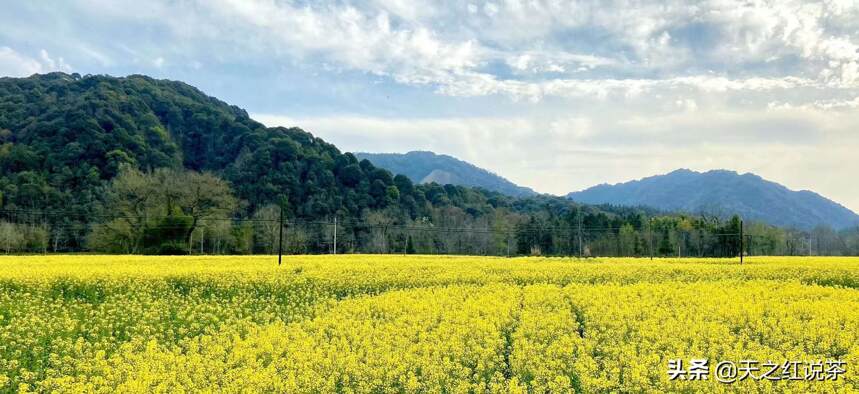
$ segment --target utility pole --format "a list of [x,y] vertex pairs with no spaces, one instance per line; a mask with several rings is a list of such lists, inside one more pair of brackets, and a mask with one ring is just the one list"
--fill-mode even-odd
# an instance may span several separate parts
[[508,232],[507,235],[507,251],[506,253],[507,257],[510,257],[511,239],[512,237],[510,232]]
[[278,254],[278,265],[280,266],[282,262],[282,252],[283,230],[283,211],[282,202],[280,207],[279,222],[279,231]]
[[577,229],[578,234],[579,254],[579,255],[580,260],[583,256],[583,250],[582,229],[582,225],[583,223],[581,211],[581,207],[579,205],[578,210],[578,231]]
[[740,243],[740,263],[743,264],[744,262],[744,248],[743,225],[743,221],[741,218],[740,223],[740,231],[739,235],[740,235],[739,239]]
[[338,221],[337,216],[335,216],[334,221],[334,225],[333,244],[333,254],[336,255],[337,253],[337,227]]

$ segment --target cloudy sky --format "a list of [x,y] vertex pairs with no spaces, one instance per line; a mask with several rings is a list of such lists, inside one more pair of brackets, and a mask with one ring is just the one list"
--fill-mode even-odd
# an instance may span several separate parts
[[812,189],[859,212],[859,5],[852,0],[808,1],[522,1],[518,0],[468,1],[379,0],[359,1],[186,0],[160,1],[73,0],[5,3],[0,18],[0,76],[22,76],[55,70],[92,74],[127,75],[137,73],[185,81],[214,96],[247,109],[257,119],[269,125],[297,125],[349,151],[392,152],[427,150],[453,155],[542,192],[561,194],[604,182],[613,183],[683,168],[702,170],[722,168],[754,173],[796,189]]

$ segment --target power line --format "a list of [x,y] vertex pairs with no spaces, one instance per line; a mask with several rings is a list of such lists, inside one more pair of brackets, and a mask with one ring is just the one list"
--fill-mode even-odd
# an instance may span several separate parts
[[[558,226],[542,226],[520,225],[515,228],[492,229],[488,228],[407,225],[401,224],[376,223],[360,222],[353,219],[342,220],[338,222],[314,220],[296,218],[282,221],[285,226],[334,226],[338,225],[348,228],[360,228],[458,233],[501,234],[531,234],[548,232],[560,235],[568,235],[574,233],[592,233],[619,232],[622,226],[597,227],[578,226],[575,230]],[[22,214],[31,218],[46,217],[58,217],[67,218],[74,216],[107,220],[124,220],[130,223],[137,223],[148,228],[175,229],[187,228],[187,225],[170,225],[158,223],[144,223],[148,221],[157,219],[144,217],[136,218],[113,215],[60,212],[59,211],[13,210],[0,210],[0,214]],[[198,222],[264,223],[277,223],[281,221],[276,219],[209,217],[196,218]],[[664,230],[675,232],[686,233],[700,233],[707,236],[737,236],[741,233],[711,232],[699,229],[681,230],[668,228]],[[108,223],[95,223],[82,221],[78,224],[60,223],[51,223],[51,227],[79,227],[108,226]],[[633,228],[634,231],[642,231],[646,228]],[[762,235],[747,234],[752,237],[762,237]],[[170,216],[160,216],[160,220]]]

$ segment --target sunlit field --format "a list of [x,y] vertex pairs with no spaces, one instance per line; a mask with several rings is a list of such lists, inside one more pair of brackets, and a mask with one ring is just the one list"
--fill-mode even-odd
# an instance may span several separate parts
[[[0,258],[0,385],[3,391],[114,392],[427,392],[472,393],[495,392],[858,392],[859,384],[859,258],[749,258],[743,266],[736,260],[690,259],[679,260],[445,257],[441,256],[290,256],[278,267],[276,257],[29,256]],[[716,376],[717,364],[731,362],[740,367],[743,360],[759,362],[748,378]],[[708,360],[709,375],[688,375],[691,360]],[[671,360],[682,360],[682,376],[671,377]],[[808,366],[819,362],[823,372],[817,373]]]

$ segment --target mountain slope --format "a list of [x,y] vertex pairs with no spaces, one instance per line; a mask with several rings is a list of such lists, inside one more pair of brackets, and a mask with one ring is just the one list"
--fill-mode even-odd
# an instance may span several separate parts
[[25,78],[0,78],[0,210],[73,210],[82,215],[92,215],[101,192],[124,165],[146,171],[167,167],[213,172],[228,181],[248,212],[286,197],[289,217],[322,218],[335,214],[356,217],[366,211],[396,207],[413,216],[422,215],[434,204],[473,205],[482,209],[493,196],[482,192],[442,188],[417,188],[405,177],[395,177],[387,171],[355,157],[298,128],[268,128],[250,118],[244,110],[227,104],[181,82],[154,79],[138,75],[118,77],[53,73]]
[[386,169],[396,174],[404,174],[416,183],[429,183],[450,184],[473,187],[478,187],[512,196],[520,197],[537,195],[537,193],[528,188],[519,186],[502,177],[468,163],[447,155],[442,155],[424,151],[415,151],[404,154],[380,153],[356,153],[356,158],[369,160],[375,165]]
[[[331,247],[324,222],[340,217],[344,240],[354,252],[381,253],[399,249],[410,236],[421,253],[511,253],[556,255],[577,253],[570,230],[577,226],[606,230],[585,233],[584,240],[592,254],[607,255],[621,254],[614,229],[633,229],[625,254],[641,254],[644,226],[652,211],[637,208],[581,206],[563,198],[544,195],[519,199],[483,189],[433,183],[415,185],[406,175],[394,175],[297,128],[268,128],[249,118],[244,110],[227,104],[184,83],[141,76],[115,77],[54,73],[23,78],[0,78],[0,221],[6,235],[29,229],[39,233],[38,242],[27,241],[26,251],[45,250],[48,235],[55,251],[91,250],[88,240],[97,239],[108,250],[138,250],[135,245],[169,246],[168,251],[191,250],[191,227],[183,223],[198,207],[195,200],[175,205],[177,194],[163,191],[157,207],[148,206],[141,196],[112,181],[128,167],[146,172],[161,168],[203,171],[224,180],[238,201],[237,209],[223,208],[223,214],[205,213],[211,218],[205,241],[218,252],[243,253],[272,250],[272,239],[257,222],[260,213],[273,222],[280,211],[269,204],[284,202],[284,216],[300,226],[289,232],[303,241],[294,252],[326,253]],[[699,247],[705,255],[733,254],[729,239],[715,238]],[[696,225],[711,233],[730,231],[731,223],[698,220]],[[667,231],[690,219],[667,215],[659,221]],[[141,177],[125,177],[120,184],[146,186]],[[440,230],[451,227],[475,231],[413,231],[411,226]],[[428,179],[449,182],[448,176],[442,168]],[[142,219],[112,227],[117,220],[134,221],[125,214],[131,211]],[[23,250],[7,237],[6,250]],[[389,231],[391,224],[411,231]],[[186,229],[179,240],[169,234]],[[230,246],[214,246],[222,240]]]
[[[166,203],[129,226],[109,228],[121,212],[112,204],[118,192],[112,182],[126,167],[148,173],[160,168],[206,172],[224,180],[238,201],[237,209],[220,213],[208,236],[209,247],[215,234],[222,234],[232,246],[216,249],[240,253],[268,250],[259,246],[271,241],[254,222],[259,214],[278,210],[268,204],[283,203],[285,218],[303,225],[298,232],[306,241],[295,251],[321,253],[331,250],[323,223],[336,217],[341,220],[344,239],[357,252],[383,253],[404,240],[401,233],[387,231],[389,225],[470,228],[485,241],[465,243],[461,232],[427,232],[412,235],[419,250],[426,253],[459,252],[506,254],[512,245],[515,253],[570,253],[570,244],[562,245],[564,239],[558,229],[569,229],[573,221],[600,228],[617,228],[630,223],[640,228],[644,210],[624,208],[581,207],[561,197],[542,196],[520,199],[485,189],[435,183],[415,185],[406,175],[393,175],[298,128],[268,128],[250,118],[245,110],[225,103],[185,83],[136,75],[121,77],[53,73],[22,78],[0,78],[0,223],[28,226],[51,238],[55,251],[89,251],[94,234],[105,250],[134,250],[146,240],[147,249],[177,251],[174,233],[195,206]],[[515,238],[503,242],[487,239],[485,229],[516,229]],[[137,214],[142,207],[137,195],[123,195]],[[436,172],[430,179],[449,181],[442,172]]]
[[765,180],[754,174],[738,174],[732,171],[718,170],[701,173],[683,169],[666,174],[614,185],[599,185],[586,190],[569,194],[568,198],[581,203],[633,206],[648,206],[663,210],[713,214],[721,216],[736,213],[747,219],[762,221],[773,225],[809,229],[822,224],[838,229],[859,225],[859,215],[836,203],[810,191],[793,191],[779,184]]

